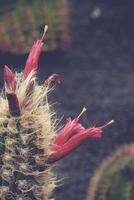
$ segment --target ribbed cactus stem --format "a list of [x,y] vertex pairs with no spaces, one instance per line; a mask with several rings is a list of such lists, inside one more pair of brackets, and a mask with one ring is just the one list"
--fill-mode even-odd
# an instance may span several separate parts
[[33,40],[40,35],[40,30],[43,29],[44,23],[49,24],[49,32],[46,39],[48,44],[43,50],[51,51],[60,50],[64,50],[70,41],[68,31],[68,22],[69,6],[67,0],[34,0],[30,1],[20,0],[12,0],[8,1],[1,1],[0,12],[0,51],[5,52],[9,52],[15,54],[23,54],[28,53],[30,47],[33,43]]
[[113,154],[106,159],[105,159],[94,174],[94,175],[91,179],[90,184],[88,190],[87,200],[132,200],[134,196],[134,175],[133,177],[134,171],[134,143],[130,143],[130,144],[123,145],[116,150],[116,151],[112,153]]

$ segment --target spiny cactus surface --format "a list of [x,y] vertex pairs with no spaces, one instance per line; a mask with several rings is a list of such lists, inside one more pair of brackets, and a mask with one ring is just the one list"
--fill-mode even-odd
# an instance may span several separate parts
[[121,146],[116,152],[115,152],[105,160],[103,162],[95,173],[93,177],[90,182],[88,193],[87,200],[133,200],[134,198],[134,143],[129,144]]
[[45,26],[44,32],[42,37],[36,41],[32,47],[28,57],[23,71],[19,73],[13,73],[8,66],[4,66],[4,89],[1,93],[0,98],[0,199],[5,200],[47,200],[52,198],[52,192],[56,184],[56,179],[52,169],[54,162],[65,156],[78,146],[80,143],[89,138],[101,138],[102,129],[112,122],[112,121],[101,127],[84,128],[79,121],[80,116],[86,111],[85,107],[80,114],[74,119],[68,118],[64,127],[57,132],[56,119],[54,111],[49,103],[47,95],[51,88],[52,82],[59,80],[59,74],[53,74],[41,85],[39,85],[36,77],[39,57],[43,46],[43,41],[47,30],[47,26]]

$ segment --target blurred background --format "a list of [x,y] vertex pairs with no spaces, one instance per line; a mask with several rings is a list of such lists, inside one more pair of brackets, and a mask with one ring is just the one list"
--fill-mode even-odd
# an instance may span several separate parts
[[[56,86],[56,89],[50,97],[51,103],[56,102],[55,107],[59,118],[63,117],[63,124],[68,116],[74,117],[78,115],[84,106],[89,110],[82,116],[81,121],[86,127],[102,125],[112,119],[116,122],[105,129],[101,140],[90,140],[81,145],[76,151],[66,157],[58,163],[57,173],[61,180],[64,176],[64,184],[57,188],[54,195],[56,200],[84,200],[88,198],[88,200],[134,200],[134,145],[128,145],[134,141],[134,27],[133,23],[134,19],[134,4],[133,0],[87,0],[82,1],[78,0],[31,0],[27,1],[23,0],[9,0],[7,1],[1,0],[0,14],[0,84],[3,85],[3,65],[7,63],[13,70],[21,71],[25,63],[28,52],[34,41],[42,35],[44,24],[48,24],[49,28],[46,38],[46,44],[40,60],[39,69],[39,81],[42,81],[53,73],[57,73],[61,75],[62,84]],[[119,164],[115,165],[116,170],[110,171],[108,175],[109,179],[101,184],[105,187],[96,186],[96,195],[91,199],[87,197],[87,191],[92,184],[90,181],[96,170],[106,158],[114,152],[124,144],[128,144],[124,151],[119,151],[115,160],[109,165]],[[117,191],[111,187],[116,184]],[[109,166],[104,170],[108,171]],[[103,182],[104,176],[101,177]]]

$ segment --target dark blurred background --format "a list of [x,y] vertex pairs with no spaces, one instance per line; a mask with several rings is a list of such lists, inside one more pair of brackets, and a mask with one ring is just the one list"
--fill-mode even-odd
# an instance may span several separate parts
[[[51,96],[51,101],[56,103],[55,107],[59,118],[64,115],[63,124],[68,116],[74,117],[78,115],[83,107],[86,106],[88,110],[82,117],[81,121],[86,127],[95,125],[99,126],[112,119],[116,122],[105,129],[103,136],[101,140],[90,140],[81,145],[76,151],[66,157],[58,163],[58,176],[61,178],[65,177],[64,184],[57,188],[55,192],[55,200],[84,200],[86,197],[86,192],[89,181],[94,171],[101,161],[120,145],[134,140],[134,27],[133,23],[134,19],[134,4],[133,0],[86,0],[82,1],[78,0],[64,0],[62,6],[57,8],[60,10],[64,9],[63,16],[66,15],[62,22],[58,22],[56,27],[62,25],[62,29],[58,29],[62,32],[56,32],[60,36],[65,33],[66,37],[62,38],[54,39],[56,44],[41,55],[39,71],[39,76],[40,82],[53,73],[60,73],[62,84],[56,86],[56,89]],[[20,51],[13,52],[11,47],[9,53],[4,47],[4,42],[0,55],[0,69],[1,85],[3,82],[2,73],[4,64],[8,65],[12,68],[19,71],[23,68],[27,55],[26,51]],[[46,40],[46,45],[53,43],[53,37],[50,37],[48,32],[48,44]],[[41,25],[38,33],[41,33]],[[33,38],[36,38],[36,34],[33,34]],[[18,40],[17,36],[12,39]],[[55,2],[51,0],[52,5]],[[50,19],[49,24],[52,24]],[[59,41],[59,46],[56,45]]]

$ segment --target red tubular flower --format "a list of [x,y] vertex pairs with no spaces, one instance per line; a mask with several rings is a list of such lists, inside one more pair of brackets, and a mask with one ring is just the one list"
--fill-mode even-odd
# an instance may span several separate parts
[[105,125],[100,127],[93,127],[85,129],[78,121],[79,120],[79,116],[86,110],[84,109],[78,117],[71,121],[69,118],[69,120],[63,129],[61,130],[60,131],[57,137],[54,142],[53,146],[52,147],[53,152],[50,156],[49,158],[49,162],[54,162],[69,154],[72,150],[76,149],[82,142],[90,138],[99,138],[101,137],[103,128],[104,128],[110,124],[113,123],[113,120],[109,122]]
[[66,125],[59,131],[58,135],[55,140],[54,143],[54,144],[60,146],[58,145],[63,145],[73,134],[79,132],[80,130],[84,130],[85,128],[79,123],[79,119],[82,114],[86,111],[86,110],[85,106],[82,111],[79,115],[78,117],[77,117],[73,120],[70,119],[72,118],[68,118],[67,121]]
[[10,114],[13,116],[19,116],[20,114],[20,108],[18,99],[16,93],[15,95],[16,85],[16,80],[15,80],[13,72],[6,66],[4,68],[4,75],[5,85],[5,89],[8,101],[9,109]]
[[48,28],[48,26],[45,26],[44,31],[44,32],[41,39],[37,40],[32,47],[26,62],[25,67],[23,71],[24,78],[28,78],[27,77],[32,70],[36,71],[38,67],[39,56],[40,56],[43,45],[44,44],[43,41],[44,38],[47,30]]

